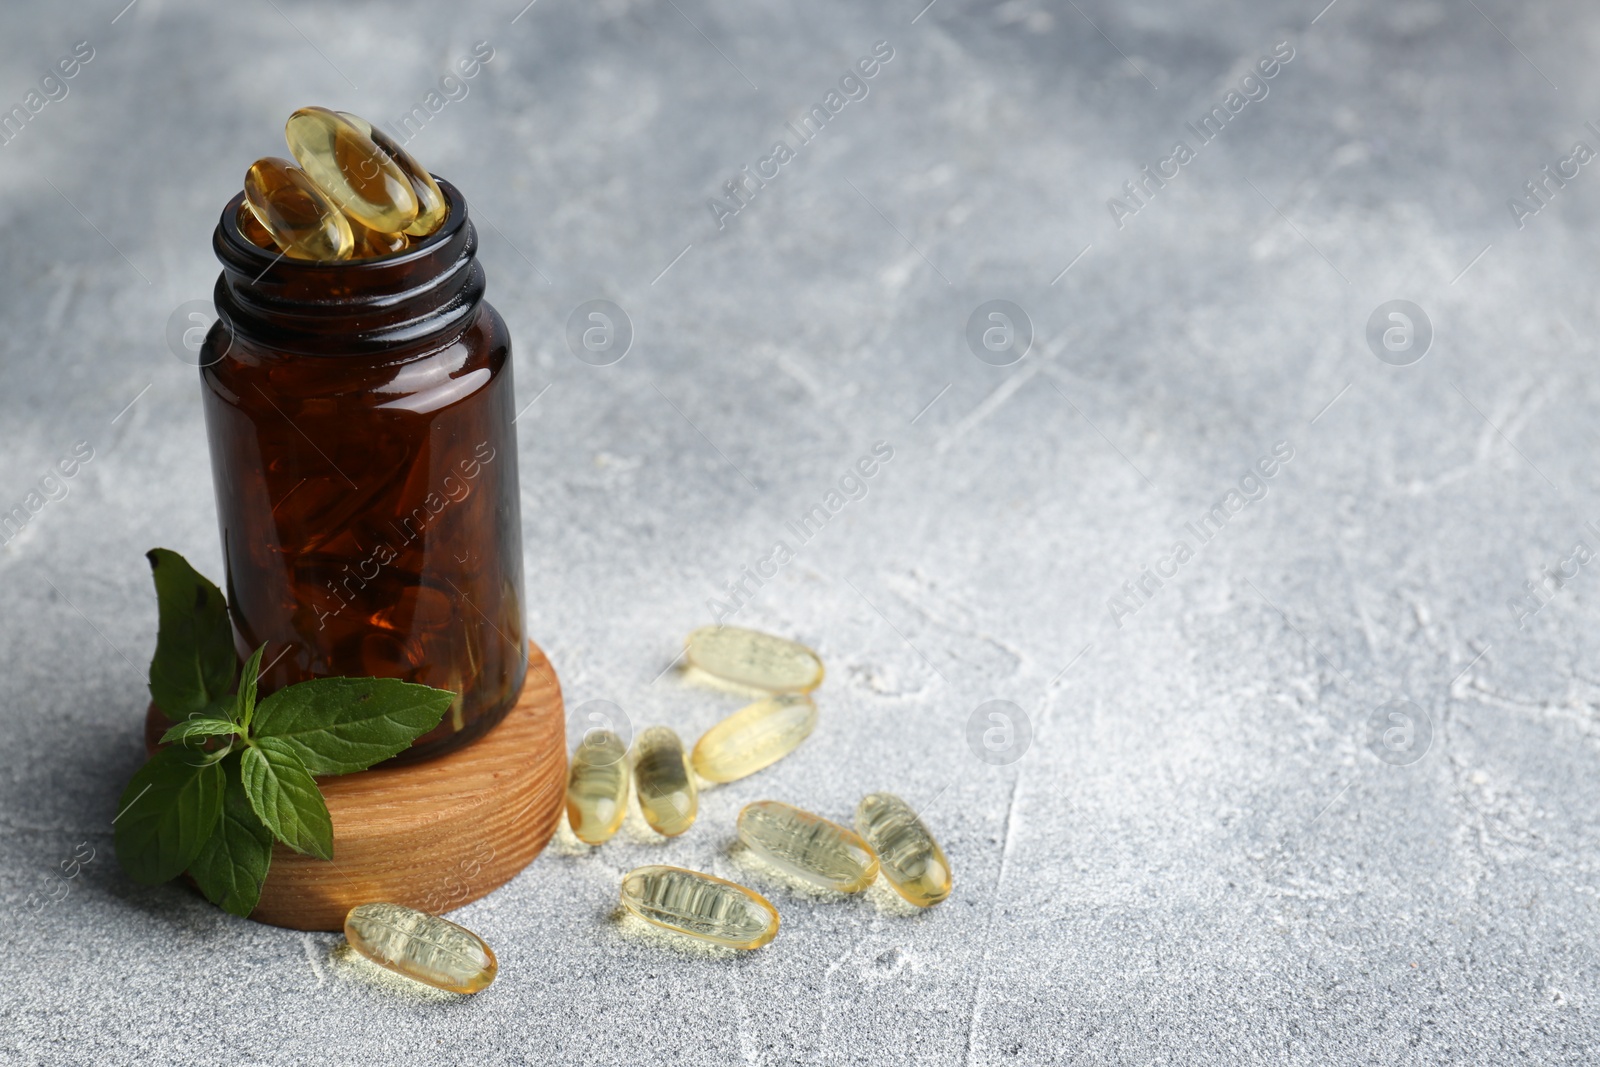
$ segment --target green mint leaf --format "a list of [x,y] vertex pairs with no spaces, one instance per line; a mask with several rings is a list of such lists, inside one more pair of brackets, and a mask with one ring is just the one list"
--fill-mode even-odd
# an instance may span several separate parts
[[158,596],[159,622],[157,645],[149,672],[149,688],[156,705],[172,720],[182,720],[194,714],[214,711],[213,706],[226,704],[238,664],[225,601],[218,587],[197,573],[177,552],[158,548],[147,552]]
[[392,679],[360,678],[327,678],[303,682],[275,692],[260,703],[253,724],[254,736],[274,738],[293,750],[313,775],[334,775],[357,772],[405,750],[415,739],[437,726],[455,698],[454,693]]
[[244,732],[248,733],[256,703],[257,688],[261,671],[260,663],[266,647],[265,643],[254,651],[242,668],[240,685],[234,715]]
[[220,820],[187,871],[207,898],[231,914],[246,918],[256,906],[270,865],[273,837],[252,808],[241,779],[241,757],[236,753],[223,763],[226,783]]
[[332,859],[333,835],[330,816],[315,781],[292,747],[278,738],[266,737],[253,740],[241,757],[241,780],[252,809],[276,838],[297,851],[323,859]]
[[162,736],[159,743],[164,745],[176,742],[184,742],[211,737],[234,735],[240,728],[233,720],[204,717],[197,717],[185,721],[167,730]]
[[168,880],[188,867],[213,831],[222,809],[223,771],[215,762],[201,762],[193,749],[177,746],[158,751],[132,778],[123,793],[114,823],[114,841],[119,862],[133,880],[151,885]]

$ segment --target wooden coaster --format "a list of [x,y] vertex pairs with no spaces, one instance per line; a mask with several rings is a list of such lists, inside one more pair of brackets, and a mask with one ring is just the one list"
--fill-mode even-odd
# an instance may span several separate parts
[[[348,909],[365,902],[394,902],[438,914],[481,898],[519,873],[545,846],[556,829],[564,803],[567,769],[563,702],[557,677],[543,652],[532,642],[525,685],[514,708],[487,734],[459,750],[426,762],[318,779],[334,825],[334,861],[315,860],[275,843],[270,871],[252,920],[303,930],[341,931]],[[152,706],[147,717],[147,744],[160,735],[165,718]]]

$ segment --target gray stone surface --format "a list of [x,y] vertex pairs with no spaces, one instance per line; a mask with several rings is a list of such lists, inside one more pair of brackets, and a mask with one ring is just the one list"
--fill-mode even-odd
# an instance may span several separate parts
[[[0,506],[23,502],[50,464],[86,440],[94,459],[0,551],[0,905],[11,933],[0,961],[0,1059],[7,1063],[1592,1063],[1596,1060],[1597,596],[1593,566],[1581,566],[1536,614],[1509,604],[1596,534],[1594,238],[1600,179],[1586,166],[1520,229],[1506,201],[1593,132],[1600,11],[1581,3],[1335,2],[1074,3],[796,4],[569,2],[335,5],[109,2],[6,10],[0,35],[0,104],[10,107],[79,39],[95,56],[0,154]],[[121,785],[138,764],[143,672],[157,621],[141,552],[166,544],[217,576],[220,560],[196,380],[163,340],[172,309],[210,294],[215,214],[294,107],[317,101],[392,123],[480,39],[495,56],[410,146],[464,191],[479,218],[491,294],[517,345],[524,517],[530,630],[552,655],[571,704],[601,698],[693,736],[739,702],[660,674],[718,595],[880,439],[894,456],[734,619],[811,642],[828,661],[821,728],[794,757],[754,778],[707,792],[696,830],[668,843],[634,829],[593,853],[564,837],[510,885],[456,914],[500,952],[500,980],[471,1000],[417,992],[349,957],[337,935],[302,935],[230,918],[178,886],[139,888],[118,873],[108,833]],[[886,898],[815,900],[746,872],[727,848],[740,804],[774,796],[841,818],[877,787],[920,805],[956,867],[953,898],[912,916]],[[658,860],[748,879],[770,891],[786,924],[774,945],[740,958],[676,947],[613,918],[619,873]],[[720,231],[707,203],[881,39],[894,59]],[[1106,201],[1172,145],[1282,40],[1295,57],[1120,229]],[[638,334],[625,360],[597,369],[566,349],[567,313],[594,297],[623,305]],[[972,310],[995,297],[1023,306],[1037,335],[1025,359],[1001,368],[976,359],[963,337]],[[1422,306],[1436,335],[1419,363],[1391,367],[1367,349],[1368,315],[1396,297]],[[1034,742],[1014,763],[982,763],[965,740],[973,709],[999,698],[1025,710]],[[1204,545],[1187,530],[1282,441],[1294,456]],[[1143,601],[1110,602],[1182,537],[1194,554]],[[1396,755],[1369,720],[1394,699],[1413,701],[1414,750]],[[74,880],[60,874],[81,843],[95,855]]]

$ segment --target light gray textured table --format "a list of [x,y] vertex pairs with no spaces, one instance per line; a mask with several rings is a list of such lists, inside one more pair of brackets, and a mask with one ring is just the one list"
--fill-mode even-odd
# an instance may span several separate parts
[[[1047,2],[752,5],[701,0],[363,5],[95,1],[0,15],[0,106],[12,107],[80,40],[94,55],[0,152],[0,507],[24,506],[51,465],[85,441],[94,457],[0,549],[0,900],[9,933],[0,961],[0,1059],[7,1063],[1595,1063],[1598,1052],[1596,612],[1595,334],[1596,169],[1571,160],[1575,140],[1598,148],[1593,5],[1461,2]],[[739,702],[659,674],[730,583],[787,539],[795,555],[731,620],[809,641],[829,664],[818,733],[786,763],[705,796],[696,830],[668,843],[631,830],[593,853],[564,836],[513,883],[456,914],[500,952],[499,981],[470,1000],[418,992],[348,956],[339,936],[292,933],[228,917],[179,886],[138,888],[118,872],[108,830],[122,784],[141,760],[142,679],[157,621],[142,552],[168,545],[214,576],[221,568],[196,374],[167,348],[172,310],[211,293],[215,215],[295,106],[322,102],[392,124],[482,39],[494,56],[409,144],[463,190],[479,220],[491,297],[515,335],[530,630],[554,660],[571,705],[602,698],[693,736]],[[876,787],[921,806],[957,871],[951,900],[911,916],[888,899],[814,900],[750,875],[728,849],[740,805],[775,796],[840,819]],[[753,880],[785,918],[776,943],[738,958],[674,947],[613,918],[619,873],[658,860]],[[575,359],[564,338],[571,309],[602,297],[625,308],[637,335],[625,359],[602,368]],[[1029,351],[977,358],[965,339],[969,315],[991,298],[1019,304],[1035,333]],[[808,145],[788,129],[881,40],[894,54]],[[881,440],[894,456],[803,546],[787,530]],[[1419,362],[1419,333],[1381,361],[1367,343],[1368,316],[1394,298],[1420,305],[1434,336]],[[988,700],[1012,701],[1028,718],[991,765],[968,742],[969,719]],[[795,153],[735,216],[707,204],[782,137]],[[1135,200],[1123,193],[1145,165],[1178,175]],[[1242,81],[1282,41],[1294,52],[1269,81]],[[1229,121],[1209,144],[1189,130],[1216,106]],[[1192,529],[1221,501],[1221,531]]]

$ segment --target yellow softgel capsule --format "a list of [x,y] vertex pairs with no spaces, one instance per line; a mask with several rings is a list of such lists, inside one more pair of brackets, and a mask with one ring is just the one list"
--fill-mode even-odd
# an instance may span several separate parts
[[463,994],[473,994],[491,985],[499,967],[494,953],[481,938],[459,925],[421,911],[391,903],[371,903],[354,907],[347,915],[343,929],[350,945],[360,954],[387,969],[436,988]]
[[284,131],[291,153],[308,175],[349,218],[379,232],[397,233],[414,224],[418,209],[417,197],[404,173],[363,131],[333,111],[319,107],[306,107],[293,112]]
[[690,634],[686,641],[686,658],[690,665],[727,682],[776,693],[803,693],[815,689],[823,681],[824,667],[815,652],[802,644],[756,631],[732,627],[703,627]]
[[409,238],[402,232],[388,233],[370,229],[357,222],[350,222],[354,241],[351,259],[362,259],[373,258],[403,251],[409,246]]
[[855,814],[855,829],[878,856],[881,870],[897,893],[915,906],[928,907],[945,899],[951,893],[952,879],[949,864],[940,847],[912,808],[896,795],[881,792],[868,795],[861,800]]
[[245,239],[259,247],[272,251],[280,251],[270,234],[260,222],[247,204],[241,204],[237,219],[239,231]]
[[763,860],[790,874],[819,886],[845,893],[854,893],[866,888],[876,879],[880,862],[863,839],[855,832],[804,810],[776,801],[760,801],[744,806],[737,819],[737,838]]
[[629,769],[626,747],[618,735],[609,730],[594,730],[587,733],[573,754],[566,796],[566,809],[570,826],[580,840],[591,845],[602,844],[613,836],[624,820],[629,786]]
[[276,245],[290,258],[323,261],[345,260],[350,257],[354,244],[353,234],[349,223],[334,204],[304,171],[281,157],[265,157],[255,162],[247,172],[244,183],[246,202],[251,212]]
[[716,724],[701,737],[693,749],[692,766],[698,774],[713,782],[730,782],[745,777],[774,763],[791,752],[812,733],[817,721],[817,707],[809,697],[796,695],[779,695],[755,701]]
[[385,132],[352,113],[336,112],[339,116],[347,120],[372,139],[379,149],[389,156],[406,176],[418,201],[418,211],[415,221],[403,231],[414,237],[426,236],[438,229],[448,215],[448,202],[430,173]]
[[664,836],[676,836],[688,830],[695,820],[698,806],[697,789],[682,743],[677,734],[669,728],[658,726],[643,731],[635,740],[632,762],[634,785],[642,813],[651,827]]
[[651,923],[691,937],[739,949],[756,949],[774,940],[780,924],[778,912],[764,897],[738,884],[700,872],[666,865],[652,865],[635,869],[624,876],[621,885],[621,901],[630,912]]

